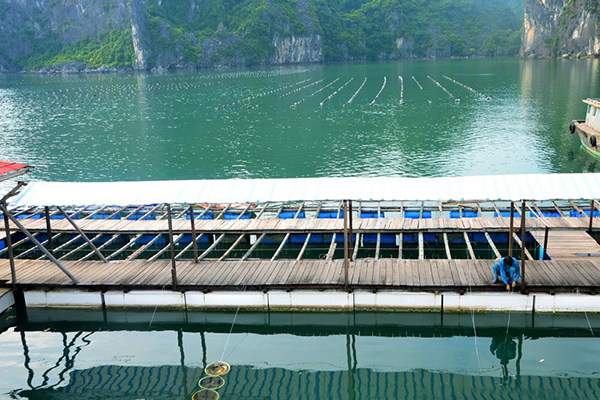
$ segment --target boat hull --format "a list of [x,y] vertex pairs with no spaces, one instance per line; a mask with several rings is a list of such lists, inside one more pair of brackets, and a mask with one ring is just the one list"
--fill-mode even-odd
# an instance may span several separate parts
[[[585,121],[573,121],[575,131],[578,135],[581,142],[582,146],[585,150],[596,158],[600,159],[600,133],[595,131],[585,124]],[[592,136],[596,137],[597,143],[596,147],[591,145],[590,140]]]

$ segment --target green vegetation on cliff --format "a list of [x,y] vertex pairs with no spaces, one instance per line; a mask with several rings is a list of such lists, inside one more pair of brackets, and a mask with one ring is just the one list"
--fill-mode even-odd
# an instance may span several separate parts
[[[126,15],[136,9],[143,23],[134,27],[140,39],[140,52],[144,52],[148,67],[207,66],[217,64],[244,65],[274,62],[277,51],[289,51],[290,41],[282,45],[282,40],[292,37],[313,38],[303,42],[303,62],[320,61],[367,60],[427,57],[450,57],[516,55],[519,49],[522,20],[510,7],[522,0],[144,0],[127,0],[128,7],[123,5],[123,0],[106,0],[95,13],[111,17],[111,24],[101,18],[88,21],[71,18],[62,25],[54,21],[60,13],[59,6],[68,11],[75,3],[89,0],[52,0],[40,16],[30,15],[20,24],[5,19],[21,31],[0,47],[0,54],[21,54],[13,59],[13,64],[22,69],[37,69],[52,65],[70,62],[82,63],[95,68],[105,65],[112,67],[132,67],[135,59],[132,38],[132,21]],[[28,12],[8,12],[4,15],[22,16]],[[78,30],[69,31],[71,22]],[[86,31],[86,24],[97,24]],[[20,44],[24,50],[16,52]],[[0,14],[0,24],[4,22]]]
[[43,53],[32,56],[26,59],[22,64],[23,69],[34,70],[39,69],[50,65],[54,65],[72,62],[85,64],[93,68],[98,68],[105,65],[111,67],[131,67],[134,51],[131,33],[131,29],[119,30],[115,30],[100,35],[95,39],[89,38],[85,38],[74,43],[60,47],[51,48]]

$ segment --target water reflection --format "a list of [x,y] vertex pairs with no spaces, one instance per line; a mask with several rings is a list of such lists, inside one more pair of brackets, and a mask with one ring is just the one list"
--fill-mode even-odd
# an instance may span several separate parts
[[207,364],[222,357],[232,366],[219,390],[221,398],[234,399],[261,398],[287,399],[456,398],[590,398],[599,385],[597,359],[600,347],[590,328],[600,330],[600,316],[590,315],[589,327],[585,316],[513,315],[507,328],[505,315],[476,315],[477,337],[469,315],[447,314],[358,313],[354,314],[240,314],[230,337],[233,314],[187,312],[80,311],[29,310],[28,319],[0,335],[3,354],[0,359],[0,393],[12,392],[13,398],[44,399],[142,399],[188,399],[197,389]]

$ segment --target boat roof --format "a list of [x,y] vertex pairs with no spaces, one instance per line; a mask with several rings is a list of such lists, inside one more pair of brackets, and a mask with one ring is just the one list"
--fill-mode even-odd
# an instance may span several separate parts
[[429,201],[472,200],[476,201],[511,200],[600,199],[600,173],[573,173],[569,174],[534,174],[420,178],[398,177],[339,177],[272,179],[181,180],[167,181],[103,182],[32,182],[10,202],[12,206],[78,206],[101,205],[144,205],[164,203],[171,204],[223,203],[249,203],[303,201],[354,200],[375,201]]
[[600,108],[600,98],[586,98],[588,99],[584,99],[583,102],[597,108]]
[[0,161],[0,182],[4,181],[9,179],[29,172],[31,167],[25,164],[11,162],[5,161]]

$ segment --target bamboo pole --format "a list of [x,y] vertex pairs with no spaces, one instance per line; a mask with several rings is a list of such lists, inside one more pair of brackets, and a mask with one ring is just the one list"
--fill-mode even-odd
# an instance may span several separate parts
[[9,220],[6,214],[4,214],[4,220],[6,235],[6,246],[8,250],[8,254],[10,266],[11,274],[11,282],[14,288],[17,282],[16,271],[14,261],[14,257],[12,245],[11,231],[10,230]]
[[195,218],[193,206],[190,204],[189,208],[191,225],[193,249],[194,262],[198,264],[198,252],[197,241],[195,225]]
[[514,203],[515,202],[511,201],[510,212],[510,223],[508,239],[508,256],[512,257],[513,251],[513,239],[514,219]]
[[47,205],[45,209],[46,231],[47,229],[47,245],[48,251],[52,254],[53,254],[53,250],[52,235],[51,225],[49,208]]
[[595,204],[594,200],[591,200],[590,209],[590,216],[588,233],[590,234],[592,233],[594,214]]
[[350,261],[354,260],[353,259],[353,253],[355,242],[354,244],[353,229],[352,201],[350,199],[349,201],[349,205],[348,210],[349,216],[349,246],[350,252],[349,250]]
[[526,273],[525,275],[526,270],[525,266],[526,262],[526,258],[525,254],[526,248],[526,218],[525,214],[526,208],[526,201],[524,200],[522,201],[521,220],[521,261],[522,265],[521,272],[521,280],[522,278],[521,287],[521,292],[525,292],[526,282]]
[[344,203],[344,278],[345,290],[348,290],[348,273],[349,265],[348,244],[348,210],[347,206],[349,201],[345,200]]
[[543,251],[542,259],[543,261],[546,257],[547,253],[548,239],[549,231],[549,227],[547,226],[546,225],[545,230],[544,240]]
[[171,264],[171,268],[172,284],[173,290],[177,290],[178,283],[177,276],[175,254],[174,242],[173,235],[172,218],[171,205],[167,203],[167,212],[169,235],[169,241]]

